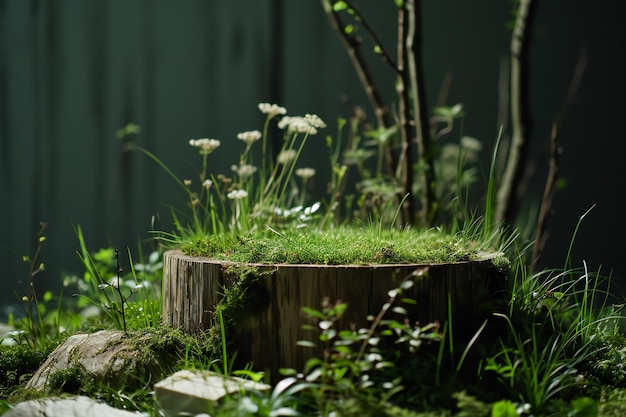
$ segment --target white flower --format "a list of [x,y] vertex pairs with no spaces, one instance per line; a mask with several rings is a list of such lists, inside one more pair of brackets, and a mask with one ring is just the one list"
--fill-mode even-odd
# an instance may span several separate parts
[[269,118],[272,118],[278,115],[282,115],[286,114],[286,109],[275,104],[265,103],[260,103],[258,106],[259,110],[263,113],[268,115]]
[[479,152],[482,148],[482,143],[477,139],[467,136],[463,136],[460,141],[462,147],[467,150],[470,151]]
[[294,159],[296,155],[296,151],[292,149],[293,150],[285,150],[281,151],[277,157],[277,162],[280,164],[286,164],[293,160]]
[[316,172],[315,169],[311,168],[300,168],[295,170],[295,174],[300,177],[305,181],[309,179],[314,176]]
[[307,114],[305,117],[295,116],[294,117],[288,116],[283,117],[278,124],[279,129],[287,129],[288,133],[303,133],[313,135],[317,133],[317,128],[321,128],[326,126],[320,118],[314,115]]
[[200,149],[200,154],[207,155],[213,152],[215,149],[221,145],[221,143],[219,140],[206,138],[200,139],[191,139],[188,143],[192,146]]
[[247,146],[251,146],[254,142],[261,138],[262,136],[261,132],[257,130],[253,130],[255,131],[248,131],[237,134],[237,138],[245,142]]
[[231,166],[231,170],[235,172],[239,175],[240,178],[246,178],[252,175],[257,171],[257,167],[247,164],[242,164],[238,166],[237,165],[233,165]]
[[192,183],[192,181],[188,179],[186,179],[182,182],[184,182],[184,184],[186,187],[190,187]]
[[207,179],[203,182],[203,186],[208,190],[212,187],[213,183],[213,181],[209,179]]
[[326,124],[317,115],[311,114],[306,114],[304,118],[304,119],[307,123],[313,127],[318,128],[325,128]]
[[244,198],[248,196],[248,193],[244,190],[238,189],[230,192],[227,195],[228,198],[234,200],[239,200]]

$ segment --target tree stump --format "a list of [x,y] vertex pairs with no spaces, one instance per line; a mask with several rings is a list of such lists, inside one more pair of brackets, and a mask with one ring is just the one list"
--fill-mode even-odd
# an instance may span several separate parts
[[[164,270],[162,314],[165,323],[191,333],[201,332],[215,325],[214,311],[223,294],[238,281],[237,271],[252,271],[255,276],[246,287],[245,302],[235,320],[235,334],[226,335],[228,339],[234,341],[238,359],[253,363],[254,369],[264,370],[276,378],[279,368],[293,368],[301,371],[306,361],[314,353],[296,345],[297,340],[311,340],[312,335],[302,329],[302,325],[308,322],[302,311],[303,306],[319,310],[325,297],[332,303],[338,300],[348,303],[348,309],[339,323],[340,329],[368,327],[367,316],[377,314],[388,300],[388,291],[399,286],[405,278],[413,276],[415,285],[403,293],[403,297],[412,298],[417,302],[409,310],[410,319],[425,324],[437,321],[442,324],[451,319],[456,337],[475,332],[486,316],[491,314],[491,306],[494,300],[505,288],[505,274],[495,266],[493,260],[502,254],[490,254],[473,261],[445,264],[343,265],[241,264],[201,257],[186,256],[181,251],[169,251],[164,254]],[[426,272],[418,277],[416,271]]]

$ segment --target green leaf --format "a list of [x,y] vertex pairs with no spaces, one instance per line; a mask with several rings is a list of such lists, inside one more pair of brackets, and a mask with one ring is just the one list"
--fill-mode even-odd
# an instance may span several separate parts
[[322,320],[326,319],[326,316],[321,312],[316,310],[309,307],[304,306],[302,309],[303,313],[309,317],[313,317]]
[[517,411],[515,407],[511,401],[507,400],[502,400],[495,403],[492,408],[491,417],[517,417],[518,415]]
[[334,12],[338,12],[347,9],[348,7],[347,3],[344,1],[338,1],[333,4],[332,8]]
[[344,313],[348,307],[348,304],[346,303],[339,303],[341,304],[337,304],[334,308],[335,314],[337,318],[340,318]]
[[394,312],[401,315],[407,315],[408,313],[406,309],[402,307],[398,306],[397,306],[392,309],[393,313]]
[[300,340],[296,342],[297,347],[298,346],[305,347],[315,348],[317,347],[316,344],[310,341],[304,340]]
[[593,399],[586,397],[582,397],[577,399],[576,399],[571,402],[572,409],[568,415],[574,417],[593,417],[597,416],[598,412],[598,407],[597,403]]
[[400,288],[404,289],[408,289],[414,286],[414,282],[411,280],[407,280],[403,282],[402,282],[400,286]]

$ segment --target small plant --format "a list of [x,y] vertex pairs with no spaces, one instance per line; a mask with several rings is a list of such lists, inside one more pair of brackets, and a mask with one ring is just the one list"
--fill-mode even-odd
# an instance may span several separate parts
[[15,325],[16,330],[11,333],[14,339],[19,343],[26,343],[34,348],[45,346],[51,342],[60,339],[63,328],[60,321],[61,317],[61,296],[54,312],[47,312],[46,302],[47,303],[53,300],[53,295],[50,291],[46,291],[41,298],[38,294],[35,283],[37,278],[45,269],[45,264],[39,260],[46,237],[44,233],[48,223],[41,222],[39,231],[36,234],[36,249],[33,256],[24,256],[23,261],[29,264],[28,278],[26,294],[20,297],[25,314],[25,317],[17,321],[10,317],[10,324]]
[[619,331],[617,325],[621,317],[619,309],[611,308],[602,303],[599,308],[594,305],[597,298],[603,292],[600,286],[601,278],[595,277],[586,268],[581,276],[574,278],[577,271],[573,270],[547,278],[539,273],[521,280],[525,284],[515,289],[512,305],[508,314],[496,313],[496,317],[504,320],[509,330],[509,337],[502,338],[499,352],[487,359],[485,371],[497,373],[500,378],[522,402],[527,403],[535,411],[544,411],[550,407],[553,400],[559,399],[576,390],[586,380],[582,370],[591,359],[598,358],[606,347],[605,341],[614,338]]
[[123,270],[120,265],[119,260],[119,251],[115,248],[116,270],[116,280],[112,283],[102,283],[98,285],[98,289],[104,290],[111,289],[117,296],[118,301],[109,305],[104,304],[104,307],[115,312],[121,316],[123,332],[127,332],[126,313],[126,306],[130,297],[142,289],[141,284],[136,285],[134,288],[130,289],[127,295],[123,294],[121,283],[121,273]]
[[[307,167],[296,168],[297,162],[309,137],[317,134],[326,125],[318,116],[310,114],[301,117],[285,116],[286,109],[275,104],[261,103],[258,109],[266,116],[262,134],[259,130],[241,132],[236,137],[244,143],[244,148],[237,161],[231,166],[233,176],[209,172],[209,158],[221,145],[221,140],[206,138],[189,140],[189,145],[197,150],[202,159],[202,167],[198,175],[200,187],[194,190],[194,182],[189,179],[181,180],[153,153],[131,142],[127,143],[128,149],[142,152],[155,162],[177,183],[187,196],[190,215],[177,210],[172,210],[175,231],[160,233],[161,240],[177,245],[182,242],[194,241],[215,234],[229,234],[235,237],[255,233],[264,233],[266,224],[281,228],[287,224],[300,224],[307,221],[307,217],[319,208],[319,204],[306,210],[299,204],[305,201],[305,196],[292,191],[295,186],[295,177],[300,177],[304,187],[315,171]],[[275,159],[271,157],[274,153],[269,149],[268,126],[277,116],[282,116],[277,126],[284,131],[284,139]],[[260,168],[253,164],[254,144],[260,141],[262,149]],[[255,180],[258,171],[259,179]]]
[[[407,277],[398,288],[388,291],[389,299],[376,316],[367,317],[371,323],[369,328],[357,328],[342,329],[338,326],[349,304],[340,301],[334,304],[327,300],[323,302],[321,311],[306,307],[302,309],[307,316],[315,321],[315,325],[306,325],[302,328],[319,333],[317,341],[301,340],[298,345],[319,353],[308,360],[302,373],[292,369],[281,370],[285,375],[296,376],[302,383],[307,385],[307,395],[313,403],[315,408],[324,414],[348,406],[352,407],[356,406],[366,410],[384,407],[394,396],[403,389],[400,372],[395,372],[394,358],[397,350],[404,350],[414,355],[423,344],[440,340],[439,324],[435,323],[424,325],[411,322],[403,305],[415,304],[413,300],[402,297],[402,293],[413,285],[412,277]],[[424,273],[426,269],[417,269],[414,275],[418,276]]]
[[[81,249],[77,255],[85,270],[83,277],[66,277],[69,282],[77,288],[78,293],[74,294],[77,298],[79,307],[85,309],[90,306],[95,306],[101,310],[118,329],[124,330],[133,329],[137,330],[149,327],[156,327],[160,322],[160,283],[162,267],[161,255],[159,251],[152,252],[145,263],[143,259],[143,254],[140,250],[140,261],[135,264],[130,249],[127,251],[130,267],[127,274],[121,275],[125,271],[120,262],[120,255],[118,250],[113,248],[104,248],[92,254],[88,249],[80,225],[75,228]],[[134,302],[129,302],[132,295],[140,298]]]

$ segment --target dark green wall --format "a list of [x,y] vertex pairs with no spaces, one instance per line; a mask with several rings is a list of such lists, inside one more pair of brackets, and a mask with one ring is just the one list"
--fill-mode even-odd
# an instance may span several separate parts
[[[60,271],[81,272],[74,253],[78,246],[71,224],[81,224],[91,249],[107,246],[136,248],[138,240],[147,238],[153,216],[158,216],[157,228],[169,228],[168,204],[184,203],[184,196],[161,170],[141,154],[124,152],[115,132],[130,121],[139,124],[143,131],[132,139],[156,153],[182,177],[194,177],[195,155],[187,144],[189,138],[214,137],[222,140],[221,158],[215,158],[216,170],[227,171],[238,153],[237,132],[259,128],[262,120],[255,104],[265,101],[282,103],[291,114],[318,113],[332,127],[337,116],[349,114],[340,97],[368,106],[354,73],[317,0],[244,0],[236,2],[212,0],[0,0],[0,281],[6,290],[0,296],[2,303],[12,302],[16,280],[28,278],[21,256],[35,250],[32,241],[40,220],[49,223],[43,258],[49,269],[41,278],[51,290],[58,288]],[[626,184],[623,158],[626,129],[623,123],[626,63],[625,57],[624,7],[611,0],[595,1],[539,0],[531,45],[530,101],[533,124],[532,139],[537,155],[547,145],[551,121],[560,108],[581,47],[587,47],[588,64],[581,89],[561,130],[560,139],[563,146],[562,171],[569,185],[557,195],[551,237],[544,259],[546,266],[561,266],[578,217],[593,204],[598,204],[583,224],[574,253],[577,264],[586,259],[592,268],[615,269],[615,276],[623,280],[626,271],[621,262],[621,236],[626,230],[619,204]],[[444,75],[449,71],[454,77],[448,103],[463,102],[467,113],[462,133],[481,139],[489,151],[498,132],[498,66],[508,49],[509,35],[503,24],[511,17],[509,0],[423,0],[425,75],[430,106],[435,102]],[[376,27],[394,27],[393,1],[375,0],[362,6]],[[377,76],[390,76],[383,65],[376,65]],[[395,35],[391,30],[382,37],[391,45]],[[384,78],[391,98],[392,78]],[[304,159],[315,160],[313,147]]]

